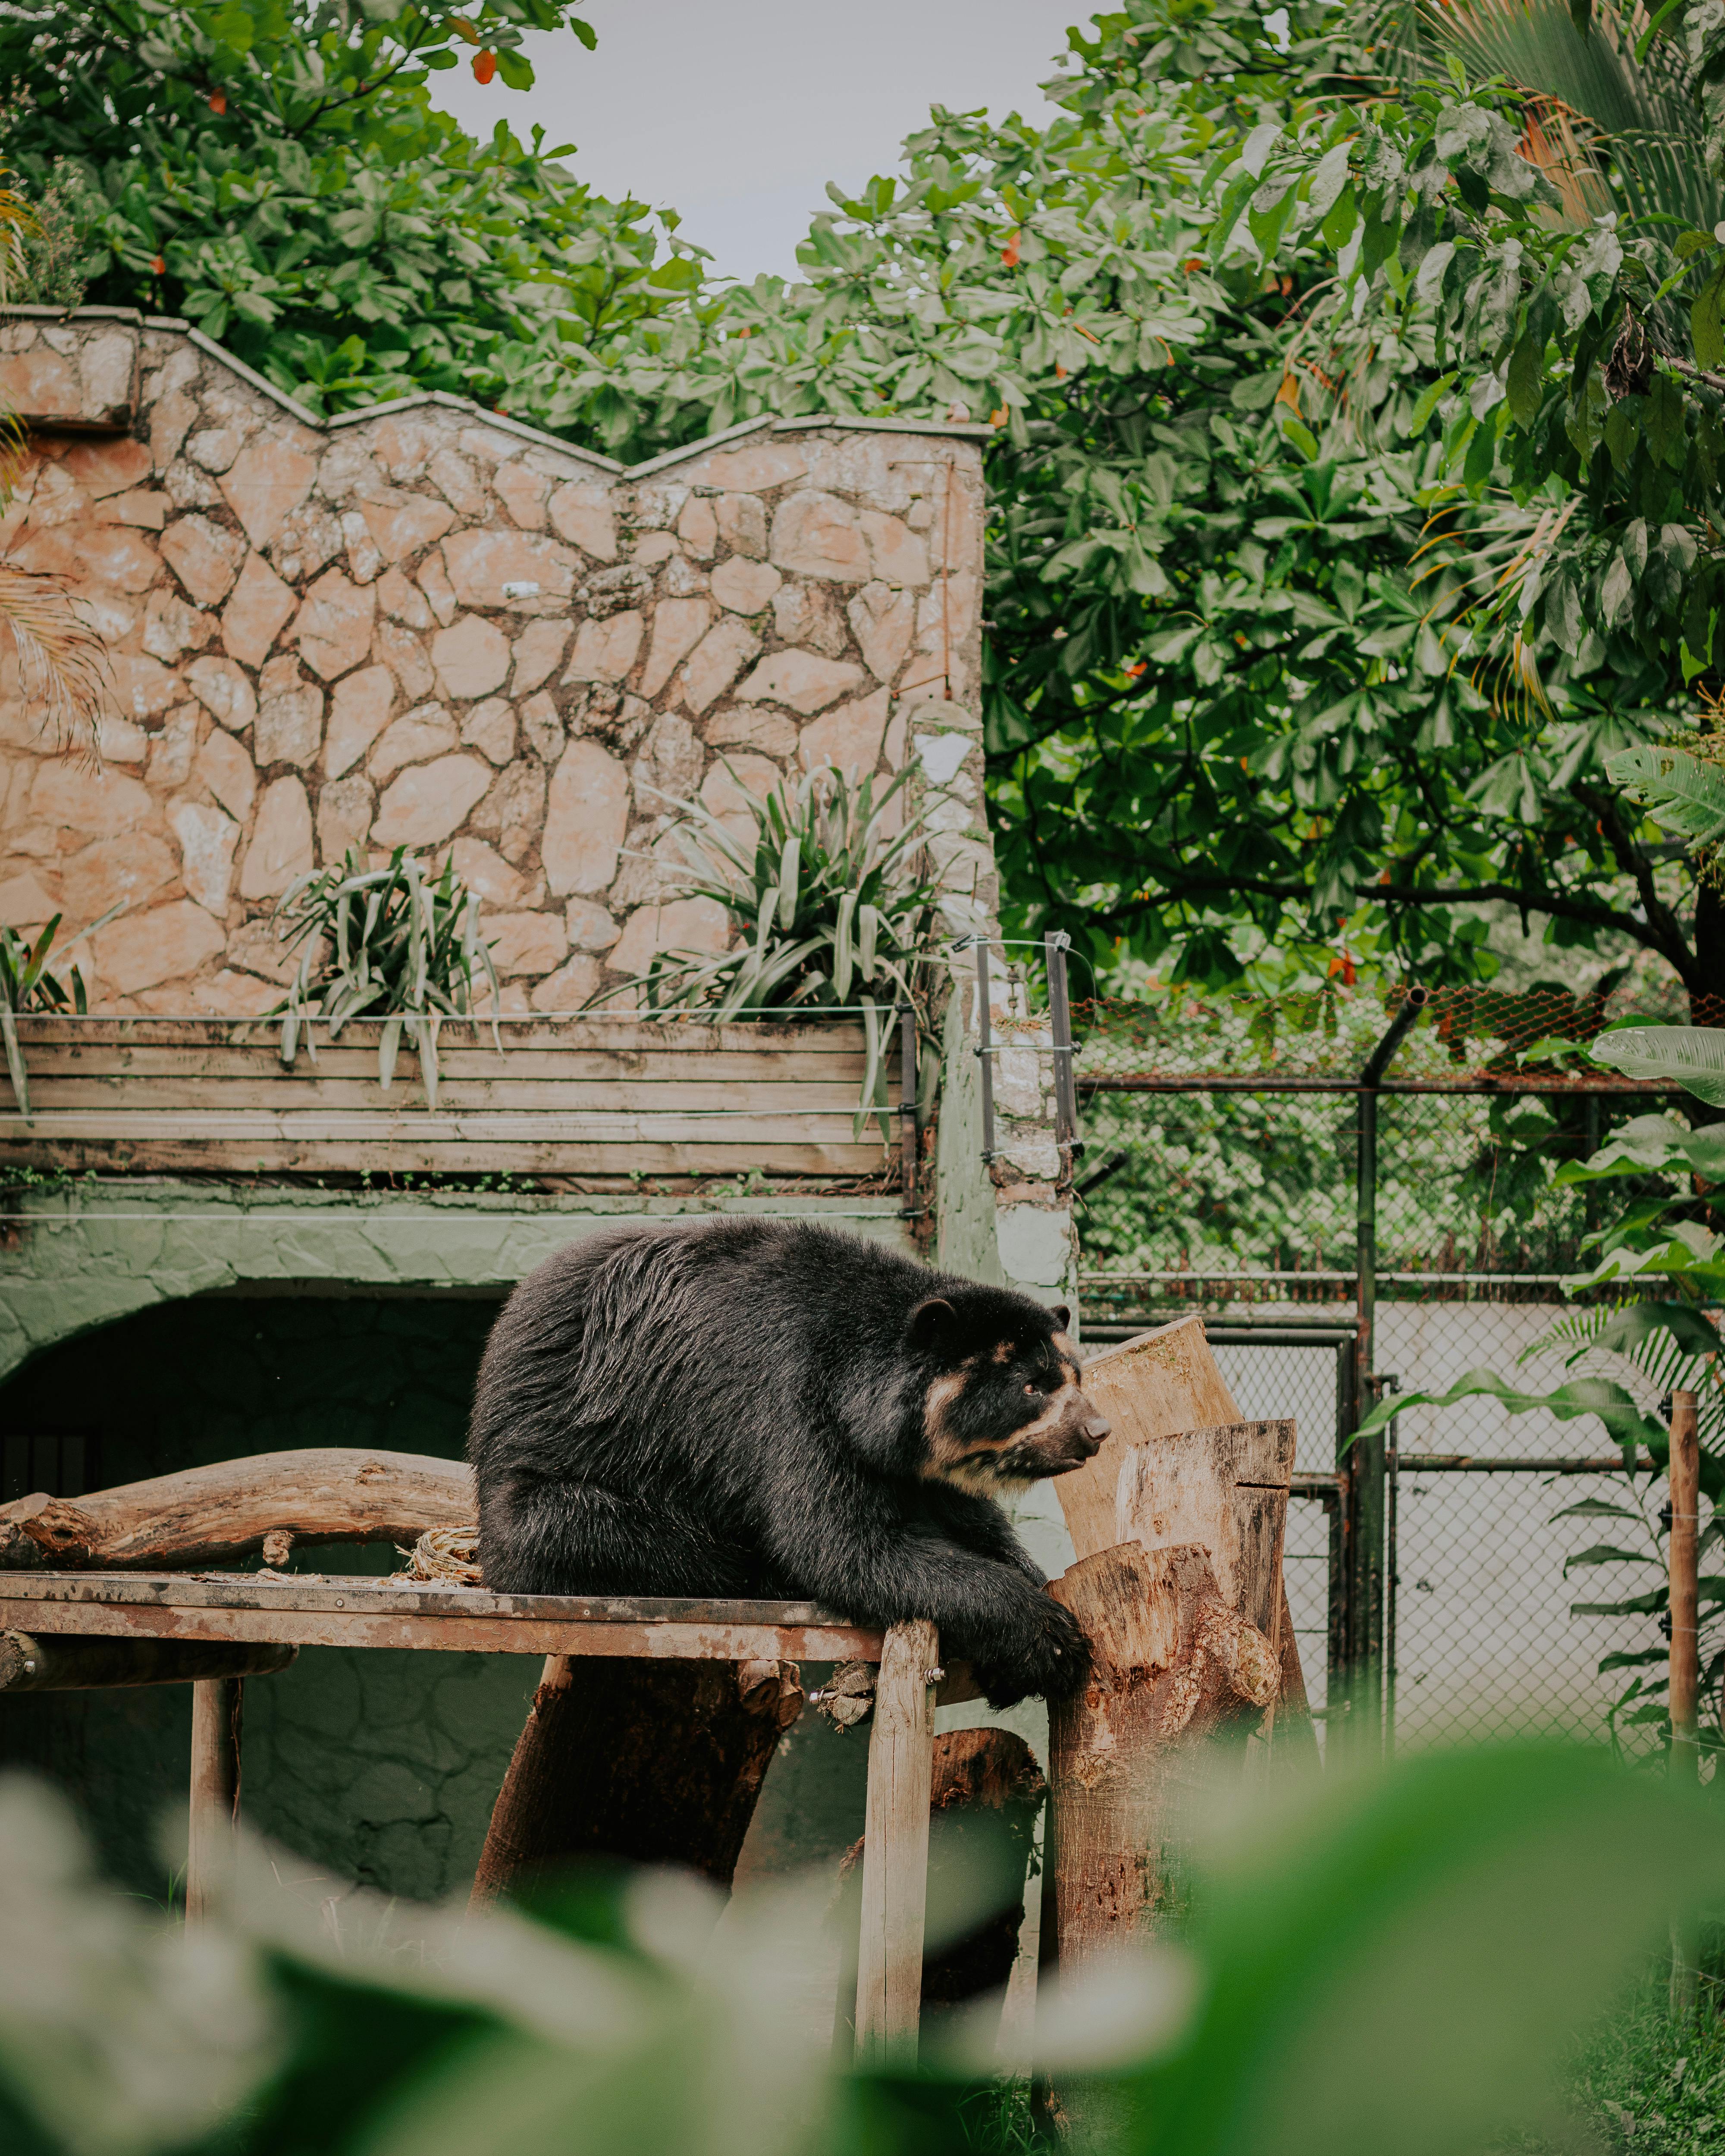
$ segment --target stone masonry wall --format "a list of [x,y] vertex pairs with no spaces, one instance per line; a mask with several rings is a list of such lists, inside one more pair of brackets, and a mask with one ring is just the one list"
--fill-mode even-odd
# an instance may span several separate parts
[[567,1011],[644,967],[656,947],[722,948],[726,923],[712,901],[675,896],[670,798],[696,797],[747,836],[739,792],[823,763],[885,772],[921,756],[947,878],[992,915],[995,892],[982,798],[978,713],[983,495],[978,431],[867,424],[753,424],[629,472],[462,400],[431,395],[320,424],[195,331],[118,311],[15,309],[0,320],[0,391],[33,425],[28,470],[0,531],[14,562],[64,577],[109,644],[116,705],[101,727],[102,768],[66,753],[21,697],[13,661],[0,676],[0,922],[29,929],[64,913],[63,943],[118,902],[126,910],[80,951],[96,1010],[251,1015],[275,1004],[289,974],[270,915],[277,896],[306,869],[404,844],[454,862],[480,897],[507,1009]]

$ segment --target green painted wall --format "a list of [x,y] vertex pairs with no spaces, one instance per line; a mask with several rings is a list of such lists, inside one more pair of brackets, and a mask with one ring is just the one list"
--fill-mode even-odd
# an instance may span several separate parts
[[[456,1456],[461,1450],[475,1366],[496,1305],[495,1299],[315,1296],[213,1296],[161,1305],[44,1351],[0,1388],[0,1435],[81,1435],[92,1442],[92,1481],[105,1486],[239,1455],[320,1444],[377,1447]],[[249,1820],[303,1862],[305,1891],[338,1893],[352,1881],[418,1900],[462,1891],[470,1879],[493,1801],[538,1675],[538,1658],[306,1649],[290,1671],[247,1686],[243,1804]],[[184,1797],[191,1701],[186,1687],[0,1700],[0,1762],[37,1768],[67,1789],[89,1821],[107,1865],[137,1892],[164,1896],[170,1870],[156,1852],[156,1823]],[[829,1857],[861,1832],[866,1747],[809,1714],[792,1734],[770,1776],[744,1867],[756,1875]],[[396,1563],[387,1548],[306,1551],[301,1569],[387,1571]]]

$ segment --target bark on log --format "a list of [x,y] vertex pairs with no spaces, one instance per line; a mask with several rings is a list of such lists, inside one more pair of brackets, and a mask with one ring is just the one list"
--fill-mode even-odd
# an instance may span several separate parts
[[632,1862],[685,1865],[728,1889],[775,1745],[803,1707],[800,1674],[792,1662],[624,1660],[550,1656],[496,1801],[471,1894],[481,1904],[580,1858],[603,1856]]
[[[929,1922],[937,1938],[951,1929],[950,1911],[975,1911],[980,1897],[988,1911],[945,1943],[927,1946],[922,1959],[921,2036],[925,2042],[953,2010],[1006,1986],[1017,1957],[1036,1819],[1048,1789],[1029,1746],[1014,1732],[990,1727],[951,1732],[935,1738],[930,1806]],[[840,1860],[839,1894],[833,1917],[844,1943],[835,2012],[834,2059],[848,2067],[854,2051],[855,1988],[864,1836]]]
[[74,1635],[32,1634],[14,1630],[0,1632],[0,1693],[97,1689],[198,1681],[274,1673],[288,1666],[297,1657],[297,1646],[270,1643],[247,1645]]
[[37,1492],[0,1507],[0,1568],[167,1569],[218,1564],[262,1551],[266,1536],[285,1534],[300,1544],[385,1541],[411,1545],[429,1527],[470,1524],[475,1516],[471,1472],[464,1462],[408,1454],[316,1447],[225,1461],[65,1500]]
[[1240,1421],[1240,1415],[1206,1342],[1202,1318],[1194,1316],[1135,1337],[1086,1359],[1082,1379],[1085,1392],[1113,1428],[1095,1459],[1054,1482],[1078,1558],[1081,1559],[1117,1543],[1116,1509],[1121,1467],[1132,1448],[1150,1440]]
[[1055,1906],[1060,1966],[1065,1972],[1156,1929],[1178,1892],[1178,1847],[1190,1805],[1203,1801],[1216,1757],[1204,1741],[1276,1697],[1280,1659],[1270,1640],[1230,1607],[1204,1548],[1190,1546],[1150,1552],[1131,1542],[1081,1560],[1049,1589],[1079,1619],[1093,1645],[1093,1674],[1083,1694],[1054,1707],[1050,1717]]

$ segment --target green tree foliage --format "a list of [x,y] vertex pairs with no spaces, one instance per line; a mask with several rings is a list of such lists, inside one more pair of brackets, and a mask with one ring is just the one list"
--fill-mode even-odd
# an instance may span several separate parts
[[[1620,144],[1618,107],[1543,151],[1529,128],[1556,107],[1512,82],[1476,91],[1420,46],[1441,89],[1398,90],[1356,10],[1296,6],[1271,33],[1249,0],[1135,0],[1077,33],[1050,126],[936,110],[895,177],[833,199],[801,249],[804,280],[717,287],[673,234],[665,255],[639,205],[603,203],[503,130],[481,148],[429,110],[424,72],[480,38],[510,77],[519,25],[561,19],[557,0],[497,0],[475,18],[294,13],[259,28],[238,8],[83,0],[0,23],[23,98],[11,137],[32,173],[75,157],[98,205],[93,295],[187,311],[295,393],[333,408],[427,386],[459,390],[629,459],[758,414],[842,412],[993,421],[986,707],[993,810],[1012,910],[1089,935],[1090,956],[1220,984],[1265,951],[1293,968],[1382,954],[1435,979],[1490,970],[1479,900],[1505,901],[1558,944],[1640,942],[1696,992],[1725,991],[1725,913],[1693,891],[1678,849],[1605,783],[1604,758],[1681,726],[1724,593],[1715,562],[1725,254],[1712,231],[1651,207],[1662,167]],[[1640,117],[1682,109],[1702,146],[1719,124],[1717,0],[1690,0],[1636,49],[1602,12],[1581,53],[1649,89]]]

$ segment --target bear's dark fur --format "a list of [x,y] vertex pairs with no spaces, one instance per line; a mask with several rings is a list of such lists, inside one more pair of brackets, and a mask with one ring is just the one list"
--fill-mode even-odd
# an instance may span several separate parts
[[1073,1690],[1088,1670],[1086,1644],[986,1491],[1069,1471],[1093,1455],[1107,1429],[1079,1389],[1065,1314],[1014,1292],[929,1271],[876,1244],[800,1222],[729,1222],[605,1233],[558,1252],[519,1285],[495,1322],[481,1364],[469,1446],[478,1493],[480,1561],[487,1586],[505,1592],[809,1599],[870,1626],[919,1616],[938,1625],[943,1655],[969,1660],[993,1704]]

